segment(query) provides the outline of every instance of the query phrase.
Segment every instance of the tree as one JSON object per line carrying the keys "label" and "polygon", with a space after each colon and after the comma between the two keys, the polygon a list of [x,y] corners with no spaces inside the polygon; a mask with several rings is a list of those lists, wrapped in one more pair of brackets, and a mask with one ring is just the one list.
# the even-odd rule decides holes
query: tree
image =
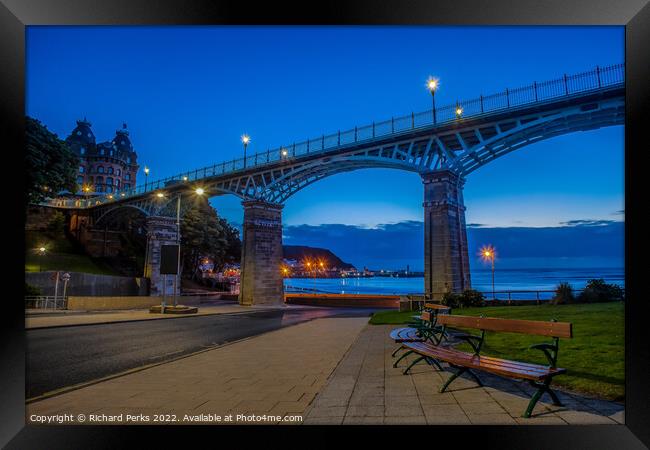
{"label": "tree", "polygon": [[181,243],[183,267],[183,273],[187,278],[197,279],[202,258],[211,258],[217,266],[222,265],[228,246],[225,229],[216,212],[207,202],[196,203],[185,215],[181,224]]}
{"label": "tree", "polygon": [[58,138],[56,134],[52,133],[36,119],[26,117],[26,150],[25,161],[26,165],[25,182],[25,205],[42,201],[50,192],[55,194],[63,190],[77,191],[76,176],[79,164],[79,159],[69,148],[66,143]]}
{"label": "tree", "polygon": [[219,221],[224,230],[225,237],[227,242],[225,255],[224,256],[225,262],[234,263],[239,263],[241,259],[241,243],[239,230],[231,225],[225,218],[219,218]]}

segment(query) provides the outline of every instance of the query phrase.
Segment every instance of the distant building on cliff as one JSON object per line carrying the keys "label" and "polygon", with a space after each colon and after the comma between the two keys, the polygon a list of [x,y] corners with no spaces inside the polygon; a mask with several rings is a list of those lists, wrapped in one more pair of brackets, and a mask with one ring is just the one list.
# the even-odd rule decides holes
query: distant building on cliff
{"label": "distant building on cliff", "polygon": [[80,161],[77,176],[77,184],[83,189],[84,193],[112,193],[129,190],[136,186],[136,178],[139,167],[137,163],[137,155],[132,146],[126,124],[123,124],[122,130],[117,130],[112,140],[97,144],[91,128],[91,123],[85,119],[77,121],[77,125],[65,141],[73,152],[79,157]]}

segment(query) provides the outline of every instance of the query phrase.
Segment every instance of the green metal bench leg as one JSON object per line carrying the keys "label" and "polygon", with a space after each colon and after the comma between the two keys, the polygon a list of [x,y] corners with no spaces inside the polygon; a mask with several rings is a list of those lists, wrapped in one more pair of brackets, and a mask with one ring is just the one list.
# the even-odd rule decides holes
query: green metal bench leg
{"label": "green metal bench leg", "polygon": [[411,363],[403,372],[404,375],[406,375],[411,368],[416,364],[427,357],[423,356],[420,356]]}
{"label": "green metal bench leg", "polygon": [[433,358],[427,357],[426,359],[429,364],[434,365],[441,371],[443,370],[441,365],[440,364],[437,360]]}
{"label": "green metal bench leg", "polygon": [[398,347],[391,355],[393,357],[395,357],[398,352],[405,347],[402,345]]}
{"label": "green metal bench leg", "polygon": [[549,388],[547,388],[546,391],[551,396],[553,404],[556,406],[564,406],[557,396],[556,393]]}
{"label": "green metal bench leg", "polygon": [[453,373],[439,390],[440,393],[443,393],[446,389],[451,383],[453,381],[461,375],[468,369],[464,368],[459,368],[456,373]]}
{"label": "green metal bench leg", "polygon": [[393,367],[396,368],[399,362],[408,355],[414,352],[411,350],[408,351],[404,353],[394,362]]}
{"label": "green metal bench leg", "polygon": [[550,385],[551,379],[549,379],[542,384],[531,381],[530,384],[538,389],[533,395],[525,412],[522,417],[526,418],[530,417],[534,408],[536,404],[544,393],[548,393],[552,400],[554,405],[559,406],[563,406],[556,394],[550,389]]}
{"label": "green metal bench leg", "polygon": [[545,390],[543,387],[540,387],[534,394],[531,399],[529,403],[527,408],[522,417],[526,418],[530,418],[530,417],[535,406],[538,401]]}

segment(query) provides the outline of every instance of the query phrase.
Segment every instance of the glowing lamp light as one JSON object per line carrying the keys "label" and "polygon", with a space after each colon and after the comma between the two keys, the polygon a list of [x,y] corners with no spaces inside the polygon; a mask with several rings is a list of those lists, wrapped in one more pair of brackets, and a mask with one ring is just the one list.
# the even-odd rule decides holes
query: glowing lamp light
{"label": "glowing lamp light", "polygon": [[163,198],[164,196],[165,195],[161,192],[160,192],[155,195],[159,198]]}
{"label": "glowing lamp light", "polygon": [[434,93],[436,89],[437,89],[439,84],[439,80],[432,77],[429,77],[426,84],[427,89],[431,92]]}
{"label": "glowing lamp light", "polygon": [[40,253],[45,253],[46,249],[45,247],[41,247],[38,249]]}
{"label": "glowing lamp light", "polygon": [[188,177],[187,176],[183,176],[183,181],[187,181],[188,179]]}
{"label": "glowing lamp light", "polygon": [[251,137],[246,134],[243,134],[241,137],[241,142],[245,145],[247,145],[250,141],[251,139],[249,138]]}
{"label": "glowing lamp light", "polygon": [[460,117],[462,115],[463,111],[462,107],[458,106],[457,107],[455,111],[457,117]]}
{"label": "glowing lamp light", "polygon": [[144,172],[147,176],[148,175],[150,170],[149,168],[145,166],[144,168]]}
{"label": "glowing lamp light", "polygon": [[195,191],[196,194],[199,195],[203,195],[205,191],[204,190],[203,188],[197,188]]}
{"label": "glowing lamp light", "polygon": [[288,154],[287,150],[286,149],[282,149],[281,153],[283,157],[284,156],[287,156]]}

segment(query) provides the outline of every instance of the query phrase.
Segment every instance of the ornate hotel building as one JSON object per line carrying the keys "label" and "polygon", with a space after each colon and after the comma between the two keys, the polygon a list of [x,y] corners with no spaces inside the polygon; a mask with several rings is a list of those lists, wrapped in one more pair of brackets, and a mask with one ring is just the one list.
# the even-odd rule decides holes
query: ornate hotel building
{"label": "ornate hotel building", "polygon": [[84,193],[94,192],[99,193],[113,193],[121,191],[128,191],[136,186],[136,176],[139,167],[137,163],[137,155],[132,146],[125,123],[121,130],[117,130],[113,140],[97,144],[91,128],[91,123],[85,120],[77,120],[77,125],[69,136],[65,140],[68,145],[78,156],[81,162],[78,169],[77,182],[79,186],[84,188]]}

